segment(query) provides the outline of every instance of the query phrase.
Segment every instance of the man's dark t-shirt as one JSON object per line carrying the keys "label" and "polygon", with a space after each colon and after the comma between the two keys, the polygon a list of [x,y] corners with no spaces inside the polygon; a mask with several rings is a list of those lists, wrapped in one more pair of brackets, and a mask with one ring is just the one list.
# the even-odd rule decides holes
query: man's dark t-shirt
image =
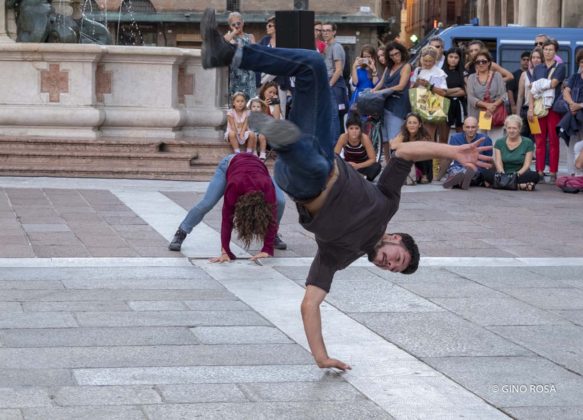
{"label": "man's dark t-shirt", "polygon": [[313,218],[302,205],[298,205],[300,223],[305,229],[315,234],[318,250],[309,272],[305,285],[314,285],[328,292],[335,272],[345,268],[357,259],[371,251],[385,233],[388,223],[399,207],[401,188],[411,168],[412,162],[397,158],[392,158],[381,175],[377,185],[365,180],[362,175],[350,167],[342,159],[336,158],[339,174],[319,212]]}

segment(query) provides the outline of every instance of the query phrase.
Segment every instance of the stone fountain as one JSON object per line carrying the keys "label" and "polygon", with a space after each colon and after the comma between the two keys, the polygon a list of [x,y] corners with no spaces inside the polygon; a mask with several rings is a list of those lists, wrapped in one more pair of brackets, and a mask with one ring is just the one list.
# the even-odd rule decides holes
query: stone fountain
{"label": "stone fountain", "polygon": [[[224,71],[204,71],[201,65],[200,50],[162,47],[146,47],[60,43],[38,43],[14,42],[7,36],[5,0],[0,0],[0,89],[2,96],[0,107],[0,155],[3,156],[2,141],[19,145],[38,140],[60,141],[67,145],[76,142],[96,144],[100,142],[150,143],[154,146],[173,142],[191,145],[201,144],[208,149],[214,144],[222,150],[220,127],[225,123],[224,106],[226,102],[226,75]],[[63,0],[61,12],[75,14],[75,2]],[[69,153],[63,145],[61,153]],[[6,165],[0,171],[6,173]]]}

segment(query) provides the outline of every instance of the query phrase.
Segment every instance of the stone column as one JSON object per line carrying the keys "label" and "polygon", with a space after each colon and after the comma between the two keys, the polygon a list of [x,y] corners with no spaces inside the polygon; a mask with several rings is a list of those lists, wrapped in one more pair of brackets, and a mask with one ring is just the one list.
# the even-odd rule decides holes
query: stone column
{"label": "stone column", "polygon": [[10,43],[15,42],[8,36],[7,32],[6,27],[7,24],[6,19],[6,7],[5,0],[0,0],[0,43]]}
{"label": "stone column", "polygon": [[[519,0],[517,17],[518,15],[517,23],[524,26],[537,26],[537,0]],[[546,2],[541,3],[547,3]]]}
{"label": "stone column", "polygon": [[488,5],[489,22],[489,26],[495,26],[500,25],[500,0],[489,0]]}
{"label": "stone column", "polygon": [[568,27],[579,28],[583,27],[583,5],[580,0],[562,0],[562,10],[561,27]]}
{"label": "stone column", "polygon": [[486,0],[477,0],[477,16],[479,20],[479,22],[481,26],[485,26],[489,25],[489,21],[487,13],[486,2]]}
{"label": "stone column", "polygon": [[508,0],[500,0],[500,25],[505,27],[508,23],[508,13],[507,15]]}
{"label": "stone column", "polygon": [[561,26],[561,12],[562,0],[546,0],[544,1],[539,1],[537,6],[536,25],[538,27],[557,27]]}

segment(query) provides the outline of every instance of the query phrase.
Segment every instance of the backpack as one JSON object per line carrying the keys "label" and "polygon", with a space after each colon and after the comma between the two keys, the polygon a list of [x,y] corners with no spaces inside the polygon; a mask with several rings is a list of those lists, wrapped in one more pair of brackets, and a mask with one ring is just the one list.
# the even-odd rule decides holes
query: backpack
{"label": "backpack", "polygon": [[556,185],[564,191],[562,192],[571,193],[577,193],[583,190],[583,176],[565,176],[557,178]]}

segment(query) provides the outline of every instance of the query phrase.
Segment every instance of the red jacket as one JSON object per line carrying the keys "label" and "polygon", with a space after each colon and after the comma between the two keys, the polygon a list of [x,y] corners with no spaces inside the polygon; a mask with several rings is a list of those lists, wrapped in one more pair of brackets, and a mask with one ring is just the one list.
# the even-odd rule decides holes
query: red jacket
{"label": "red jacket", "polygon": [[234,212],[236,203],[239,197],[250,192],[260,191],[264,193],[265,201],[272,205],[273,222],[270,225],[264,239],[264,244],[261,251],[273,256],[274,250],[274,239],[277,232],[277,210],[275,188],[266,166],[258,157],[250,153],[239,153],[231,159],[226,175],[227,181],[224,196],[224,200],[222,212],[221,239],[221,243],[222,247],[232,260],[237,258],[231,251],[229,246],[233,227]]}

